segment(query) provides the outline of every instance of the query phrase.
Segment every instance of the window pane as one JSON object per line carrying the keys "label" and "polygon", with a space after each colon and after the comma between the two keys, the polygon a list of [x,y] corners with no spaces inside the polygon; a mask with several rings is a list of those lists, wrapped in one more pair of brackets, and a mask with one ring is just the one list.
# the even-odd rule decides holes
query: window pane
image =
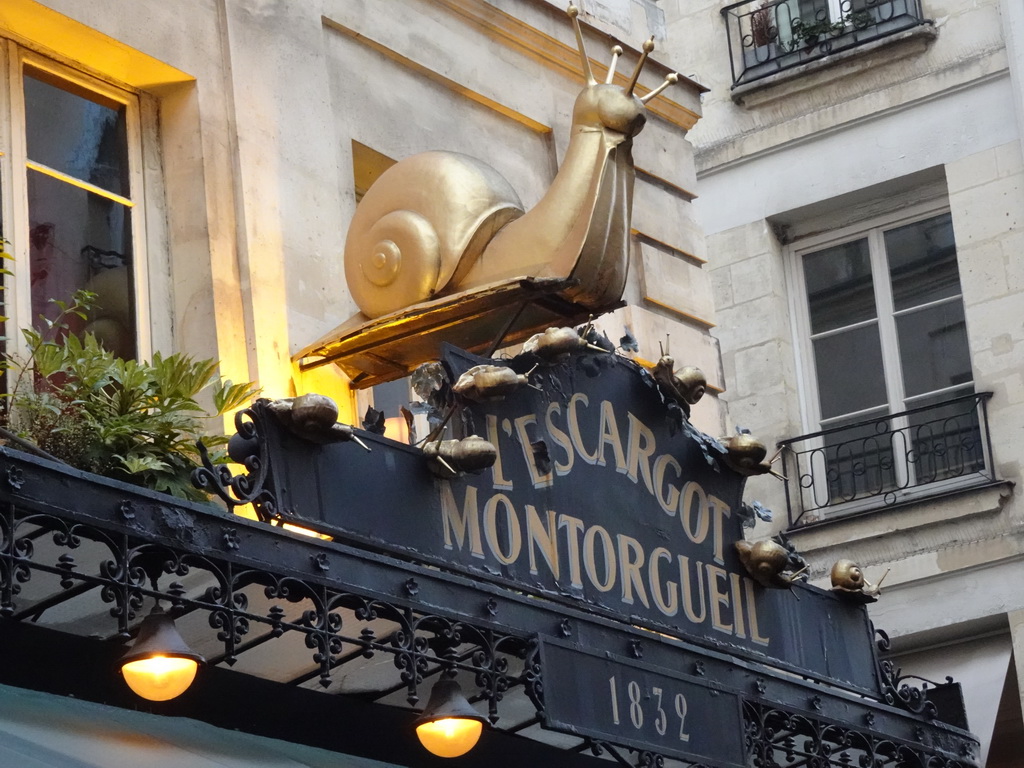
{"label": "window pane", "polygon": [[886,404],[887,398],[878,329],[876,323],[815,340],[813,344],[822,420]]}
{"label": "window pane", "polygon": [[69,300],[76,289],[84,288],[97,293],[97,309],[93,311],[88,323],[72,318],[71,330],[75,332],[89,331],[95,333],[106,348],[123,357],[134,357],[136,349],[132,284],[130,211],[121,204],[35,171],[28,170],[30,270],[33,318],[43,314],[54,318],[59,311],[50,303],[50,299]]}
{"label": "window pane", "polygon": [[29,159],[123,196],[129,196],[125,108],[114,109],[65,90],[26,74],[24,78],[27,146]]}
{"label": "window pane", "polygon": [[849,325],[876,317],[875,301],[867,239],[862,239],[805,255],[803,261],[811,324],[811,332],[815,334]]}
{"label": "window pane", "polygon": [[960,294],[960,287],[951,217],[948,213],[885,232],[884,238],[892,283],[894,304],[897,311]]}
{"label": "window pane", "polygon": [[905,391],[909,397],[972,381],[972,374],[963,307],[960,299],[900,315],[896,320]]}
{"label": "window pane", "polygon": [[793,18],[799,18],[804,25],[811,25],[817,22],[829,21],[831,16],[829,6],[829,0],[790,0],[787,5],[791,7],[795,6],[796,10]]}

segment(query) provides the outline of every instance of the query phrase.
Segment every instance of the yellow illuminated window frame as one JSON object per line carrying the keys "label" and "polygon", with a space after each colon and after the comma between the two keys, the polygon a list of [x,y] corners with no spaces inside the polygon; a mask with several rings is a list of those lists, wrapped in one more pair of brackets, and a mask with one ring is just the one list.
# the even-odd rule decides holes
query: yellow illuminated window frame
{"label": "yellow illuminated window frame", "polygon": [[[116,202],[126,207],[131,222],[132,242],[132,265],[135,317],[136,353],[144,359],[152,355],[152,342],[149,291],[149,267],[144,179],[142,110],[140,94],[79,71],[26,48],[11,40],[0,38],[0,142],[0,215],[8,251],[15,257],[13,275],[8,277],[4,312],[17,327],[30,327],[33,321],[29,263],[28,171],[34,171]],[[127,135],[129,196],[120,195],[28,158],[27,149],[24,79],[27,75],[78,96],[115,109],[124,108]],[[25,352],[20,334],[7,333],[8,351],[25,359]]]}

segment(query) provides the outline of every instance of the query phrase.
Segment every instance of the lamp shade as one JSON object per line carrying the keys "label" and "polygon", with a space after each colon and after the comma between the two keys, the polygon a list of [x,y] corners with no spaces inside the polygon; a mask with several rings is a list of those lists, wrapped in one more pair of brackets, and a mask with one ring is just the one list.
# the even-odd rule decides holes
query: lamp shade
{"label": "lamp shade", "polygon": [[205,659],[190,649],[178,632],[171,617],[158,606],[141,623],[138,636],[134,644],[120,660],[122,673],[128,686],[138,695],[151,701],[165,701],[176,697],[185,691],[194,680],[198,667]]}
{"label": "lamp shade", "polygon": [[473,748],[479,740],[485,718],[480,715],[467,700],[458,683],[450,679],[441,679],[433,686],[427,705],[416,722],[416,733],[422,745],[434,755],[447,758],[461,756]]}

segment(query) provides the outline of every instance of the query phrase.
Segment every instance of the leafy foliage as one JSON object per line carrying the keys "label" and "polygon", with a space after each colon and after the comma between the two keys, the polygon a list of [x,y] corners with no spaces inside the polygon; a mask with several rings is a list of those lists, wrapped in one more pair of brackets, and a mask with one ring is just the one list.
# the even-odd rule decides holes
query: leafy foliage
{"label": "leafy foliage", "polygon": [[[216,458],[222,460],[226,436],[203,436],[207,422],[247,403],[256,393],[249,383],[237,384],[219,379],[216,362],[175,354],[166,357],[155,353],[152,362],[119,359],[103,348],[91,333],[81,338],[68,331],[67,320],[73,316],[85,318],[96,297],[86,291],[77,291],[69,302],[53,301],[60,311],[54,320],[43,319],[44,330],[26,329],[22,331],[31,355],[23,364],[6,360],[8,377],[18,372],[8,394],[7,428],[57,458],[79,468],[194,500],[207,498],[190,484],[190,475],[200,458],[195,443],[200,437]],[[216,413],[208,416],[196,398],[210,388]]]}

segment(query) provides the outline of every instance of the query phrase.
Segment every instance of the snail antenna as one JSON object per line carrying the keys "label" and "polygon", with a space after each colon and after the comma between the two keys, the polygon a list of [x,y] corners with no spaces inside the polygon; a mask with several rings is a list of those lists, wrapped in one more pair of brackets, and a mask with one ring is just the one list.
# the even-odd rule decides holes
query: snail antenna
{"label": "snail antenna", "polygon": [[592,85],[596,84],[590,64],[586,51],[581,28],[578,17],[579,15],[579,9],[571,2],[567,9],[567,14],[572,21],[581,58],[583,73],[588,85]]}
{"label": "snail antenna", "polygon": [[664,82],[660,85],[645,95],[640,97],[640,101],[645,104],[657,96],[670,86],[674,84],[678,81],[678,74],[674,72],[667,75]]}
{"label": "snail antenna", "polygon": [[642,46],[642,52],[630,81],[626,89],[626,95],[632,94],[646,60],[655,47],[653,34],[649,39],[644,42]]}
{"label": "snail antenna", "polygon": [[612,57],[609,66],[606,79],[604,84],[612,84],[616,71],[617,62],[623,51],[622,46],[616,45],[611,48]]}

